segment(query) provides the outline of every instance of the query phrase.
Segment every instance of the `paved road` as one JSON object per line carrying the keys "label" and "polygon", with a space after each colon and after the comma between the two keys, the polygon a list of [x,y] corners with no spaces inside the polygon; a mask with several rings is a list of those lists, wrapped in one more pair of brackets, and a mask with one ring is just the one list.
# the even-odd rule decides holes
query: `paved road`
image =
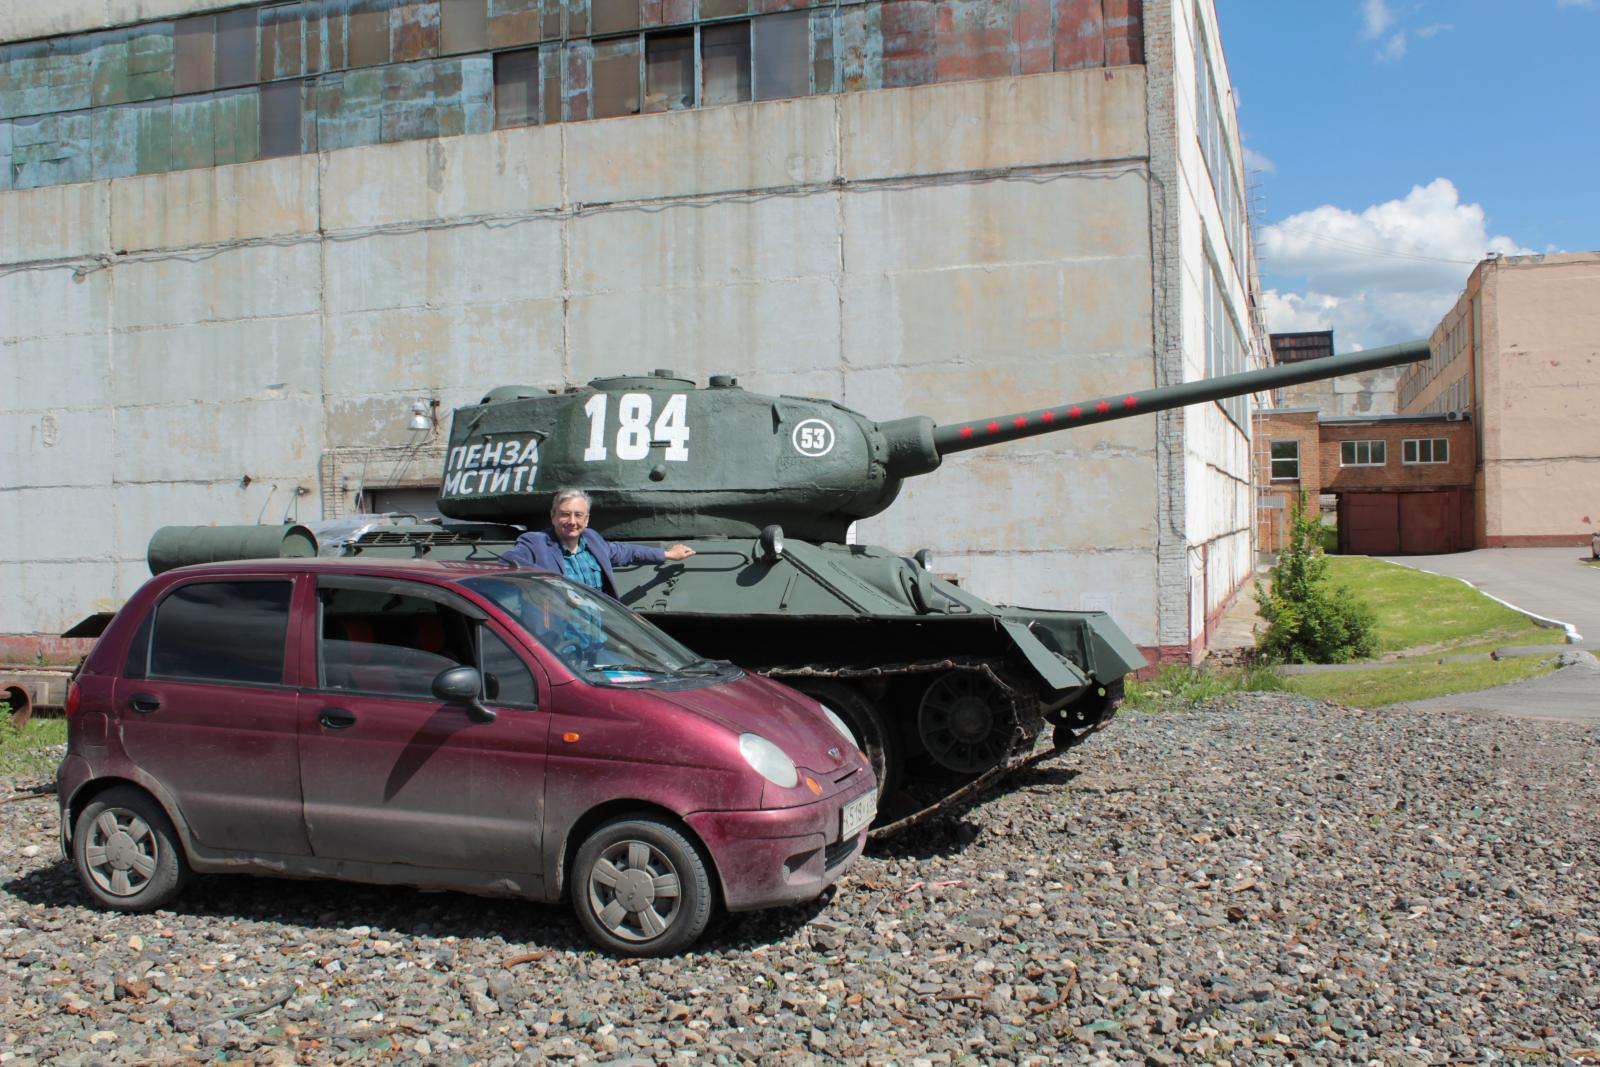
{"label": "paved road", "polygon": [[1391,557],[1390,562],[1463,579],[1489,594],[1525,612],[1564,624],[1578,643],[1570,665],[1544,677],[1484,691],[1434,698],[1408,705],[1419,710],[1477,711],[1518,717],[1600,720],[1600,661],[1578,649],[1600,649],[1600,568],[1582,565],[1589,552],[1577,547],[1556,548],[1486,549],[1448,555]]}

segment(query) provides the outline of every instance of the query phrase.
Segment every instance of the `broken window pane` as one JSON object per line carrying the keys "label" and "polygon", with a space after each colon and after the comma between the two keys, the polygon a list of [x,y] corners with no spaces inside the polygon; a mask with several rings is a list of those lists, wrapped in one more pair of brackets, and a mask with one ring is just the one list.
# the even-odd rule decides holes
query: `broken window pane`
{"label": "broken window pane", "polygon": [[705,26],[702,30],[702,61],[704,85],[701,102],[705,105],[734,103],[751,100],[750,22]]}
{"label": "broken window pane", "polygon": [[592,0],[591,7],[592,28],[590,32],[596,36],[611,33],[625,32],[638,29],[640,25],[639,4],[638,0]]}
{"label": "broken window pane", "polygon": [[350,13],[348,21],[348,51],[350,65],[354,67],[387,64],[390,59],[389,11],[369,1]]}
{"label": "broken window pane", "polygon": [[452,54],[479,51],[487,48],[487,23],[486,0],[440,0],[440,54]]}
{"label": "broken window pane", "polygon": [[656,112],[688,108],[694,106],[694,33],[690,31],[650,34],[645,41],[646,81],[645,112]]}
{"label": "broken window pane", "polygon": [[546,45],[541,48],[541,63],[544,73],[542,95],[542,120],[546,122],[562,122],[561,50],[559,45]]}
{"label": "broken window pane", "polygon": [[753,21],[755,99],[764,100],[808,95],[810,90],[810,17],[808,12],[801,11],[763,17]]}
{"label": "broken window pane", "polygon": [[497,54],[494,58],[494,86],[495,124],[496,128],[534,124],[540,121],[539,94],[539,53],[537,48]]}
{"label": "broken window pane", "polygon": [[299,80],[273,82],[262,86],[260,94],[260,136],[259,157],[266,158],[301,154],[302,84]]}
{"label": "broken window pane", "polygon": [[637,37],[629,37],[609,41],[595,42],[592,64],[592,81],[593,117],[600,118],[639,113],[640,93],[639,44]]}
{"label": "broken window pane", "polygon": [[214,87],[215,65],[214,51],[215,33],[215,18],[209,15],[177,21],[175,25],[175,72],[174,93],[181,94],[205,91]]}

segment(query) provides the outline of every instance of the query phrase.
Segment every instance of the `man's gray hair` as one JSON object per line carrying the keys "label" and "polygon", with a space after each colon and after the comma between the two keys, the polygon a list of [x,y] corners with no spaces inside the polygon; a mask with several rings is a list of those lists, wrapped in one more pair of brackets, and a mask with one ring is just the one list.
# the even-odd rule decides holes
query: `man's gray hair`
{"label": "man's gray hair", "polygon": [[558,489],[553,496],[551,508],[552,515],[567,500],[575,498],[581,499],[587,507],[592,508],[592,502],[588,493],[581,489],[572,487]]}

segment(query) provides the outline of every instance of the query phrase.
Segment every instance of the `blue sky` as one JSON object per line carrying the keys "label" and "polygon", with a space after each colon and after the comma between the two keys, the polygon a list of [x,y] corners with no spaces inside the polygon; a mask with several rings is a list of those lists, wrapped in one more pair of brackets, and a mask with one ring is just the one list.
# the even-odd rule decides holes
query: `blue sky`
{"label": "blue sky", "polygon": [[1459,293],[1472,265],[1485,255],[1600,249],[1600,0],[1215,0],[1257,207],[1256,230],[1270,330],[1333,329],[1340,351],[1425,336]]}

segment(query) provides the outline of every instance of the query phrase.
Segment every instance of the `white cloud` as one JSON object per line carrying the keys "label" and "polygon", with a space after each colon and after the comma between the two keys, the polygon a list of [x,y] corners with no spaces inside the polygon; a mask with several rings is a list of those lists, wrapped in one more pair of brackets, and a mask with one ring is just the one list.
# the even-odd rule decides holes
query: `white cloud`
{"label": "white cloud", "polygon": [[[1265,227],[1257,236],[1264,269],[1281,284],[1263,295],[1270,330],[1276,332],[1334,328],[1340,350],[1397,342],[1427,335],[1458,296],[1473,265],[1488,254],[1532,254],[1509,237],[1488,235],[1481,205],[1461,203],[1454,184],[1441,177],[1424,186],[1416,186],[1403,198],[1376,204],[1357,212],[1326,204]],[[1297,291],[1281,283],[1296,279],[1304,283]]]}
{"label": "white cloud", "polygon": [[1365,36],[1374,39],[1382,36],[1395,19],[1386,0],[1363,0],[1362,9]]}
{"label": "white cloud", "polygon": [[1276,174],[1277,170],[1273,160],[1248,146],[1243,146],[1243,158],[1245,169],[1249,171],[1270,174]]}
{"label": "white cloud", "polygon": [[1456,28],[1453,24],[1441,23],[1433,23],[1420,28],[1416,31],[1419,38],[1429,39],[1441,33],[1452,31]]}
{"label": "white cloud", "polygon": [[1407,36],[1404,30],[1391,36],[1377,54],[1379,61],[1387,62],[1403,58],[1407,50]]}

